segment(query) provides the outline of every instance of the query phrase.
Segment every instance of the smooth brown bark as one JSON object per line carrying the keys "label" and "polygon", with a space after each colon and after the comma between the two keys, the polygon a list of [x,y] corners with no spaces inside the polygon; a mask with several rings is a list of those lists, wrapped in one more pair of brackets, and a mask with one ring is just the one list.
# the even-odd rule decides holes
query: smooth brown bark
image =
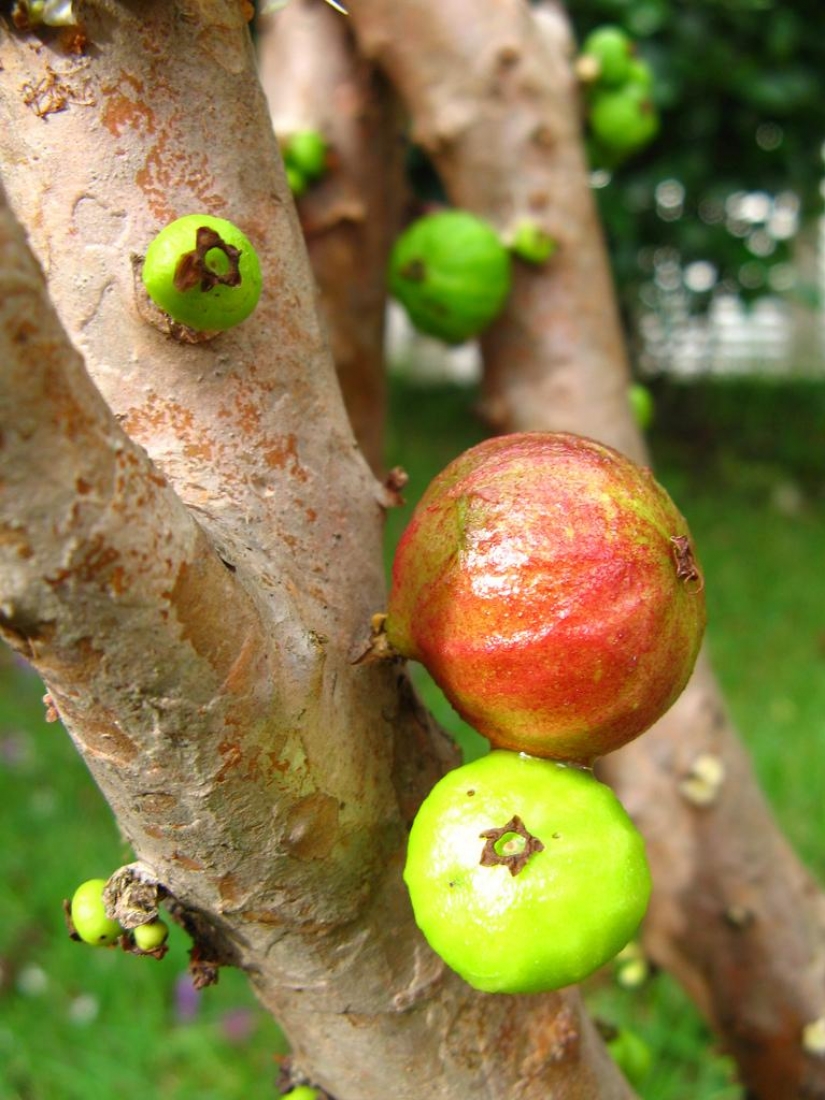
{"label": "smooth brown bark", "polygon": [[362,450],[377,475],[384,470],[384,430],[387,398],[384,343],[388,254],[398,227],[404,196],[402,121],[395,95],[378,72],[356,52],[348,20],[318,0],[293,0],[286,9],[259,22],[259,52],[261,79],[277,135],[284,137],[307,128],[322,133],[330,146],[327,174],[298,198],[298,210],[320,296],[320,303],[347,411]]}
{"label": "smooth brown bark", "polygon": [[[400,875],[407,826],[421,797],[456,754],[418,705],[398,665],[352,663],[384,598],[381,540],[383,494],[355,444],[315,308],[315,292],[299,227],[277,154],[241,5],[229,0],[159,0],[138,5],[77,3],[88,41],[83,54],[67,53],[60,36],[4,32],[0,45],[0,161],[11,207],[0,210],[0,631],[41,672],[60,715],[143,864],[178,900],[210,960],[240,965],[287,1033],[302,1071],[341,1100],[517,1098],[521,1100],[626,1100],[631,1094],[578,1003],[576,991],[515,999],[477,994],[444,968],[416,931]],[[209,342],[182,344],[149,324],[133,271],[150,238],[169,219],[199,209],[230,217],[256,242],[265,275],[265,292],[253,319]],[[40,271],[10,210],[26,225]]]}
{"label": "smooth brown bark", "polygon": [[[588,184],[580,131],[578,98],[570,63],[570,36],[561,10],[549,4],[537,12],[518,0],[433,2],[406,0],[361,0],[352,14],[364,52],[385,70],[410,110],[413,136],[430,153],[454,203],[487,217],[504,232],[521,216],[536,219],[559,243],[558,253],[542,268],[519,267],[507,310],[483,338],[485,408],[496,430],[572,430],[612,444],[638,460],[648,461],[644,443],[632,420],[627,399],[628,367],[603,241]],[[645,940],[652,957],[679,977],[734,1054],[751,1095],[767,1100],[825,1096],[825,1061],[805,1030],[822,1018],[825,981],[825,928],[822,893],[778,832],[720,698],[718,687],[704,657],[690,685],[669,714],[637,743],[603,761],[603,770],[639,823],[648,840],[655,885]]]}

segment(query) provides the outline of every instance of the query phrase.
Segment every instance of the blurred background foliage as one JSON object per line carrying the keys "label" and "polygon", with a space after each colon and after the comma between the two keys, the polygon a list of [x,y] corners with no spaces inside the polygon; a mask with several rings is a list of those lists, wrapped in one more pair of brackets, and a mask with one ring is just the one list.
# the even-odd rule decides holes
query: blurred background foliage
{"label": "blurred background foliage", "polygon": [[815,32],[823,11],[817,0],[566,0],[578,40],[604,22],[622,26],[636,41],[638,53],[654,70],[653,97],[661,113],[662,126],[653,144],[612,172],[597,172],[594,184],[609,239],[612,261],[626,304],[634,307],[640,284],[652,270],[652,249],[668,247],[677,253],[684,268],[692,268],[698,300],[721,285],[750,297],[770,289],[795,294],[812,306],[819,301],[815,283],[791,279],[788,266],[798,232],[821,214],[822,199],[825,81],[825,37]]}

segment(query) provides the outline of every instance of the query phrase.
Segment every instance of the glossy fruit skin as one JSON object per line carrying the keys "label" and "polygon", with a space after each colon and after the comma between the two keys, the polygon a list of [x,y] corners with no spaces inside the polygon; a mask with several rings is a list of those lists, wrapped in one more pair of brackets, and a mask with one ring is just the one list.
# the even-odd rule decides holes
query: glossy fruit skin
{"label": "glossy fruit skin", "polygon": [[162,946],[168,938],[169,930],[164,921],[157,919],[136,927],[132,931],[132,936],[135,944],[141,951],[151,952]]}
{"label": "glossy fruit skin", "polygon": [[632,40],[622,28],[614,25],[604,25],[594,29],[587,37],[582,46],[582,54],[595,59],[598,64],[598,81],[605,86],[617,86],[627,80],[634,55],[634,45]]}
{"label": "glossy fruit skin", "polygon": [[[607,962],[633,937],[649,901],[651,883],[643,840],[613,792],[586,770],[509,752],[494,751],[445,775],[435,786],[419,809],[411,830],[404,873],[417,923],[433,949],[473,987],[487,992],[528,993],[553,990],[579,982]],[[531,835],[543,844],[514,875],[505,863],[481,864],[482,853],[489,841],[480,834],[506,826],[516,814]]]}
{"label": "glossy fruit skin", "polygon": [[389,268],[389,291],[405,308],[414,326],[421,331],[450,343],[460,343],[480,333],[500,312],[509,294],[511,283],[511,260],[507,249],[489,224],[466,211],[448,210],[426,215],[411,224],[397,239],[392,250]]}
{"label": "glossy fruit skin", "polygon": [[590,109],[589,121],[593,136],[609,150],[616,153],[629,154],[638,150],[651,142],[659,130],[659,116],[648,89],[642,84],[630,83],[615,90],[603,91],[594,96]]}
{"label": "glossy fruit skin", "polygon": [[[184,215],[163,228],[148,246],[142,269],[142,279],[152,301],[175,321],[197,331],[222,331],[240,323],[251,314],[258,302],[262,287],[262,278],[258,256],[248,238],[229,221],[206,214]],[[212,229],[228,245],[239,250],[238,271],[241,280],[235,287],[219,283],[204,290],[199,283],[183,291],[174,283],[181,258],[196,249],[198,228]],[[229,267],[225,254],[217,248],[207,253],[207,266],[221,276],[225,275]]]}
{"label": "glossy fruit skin", "polygon": [[423,663],[458,713],[495,746],[549,758],[587,763],[637,737],[667,710],[686,685],[697,656],[705,624],[703,584],[685,520],[651,473],[609,447],[568,433],[518,433],[486,440],[454,460],[427,488],[396,548],[385,628],[388,643],[402,655]]}
{"label": "glossy fruit skin", "polygon": [[70,902],[70,914],[73,927],[80,939],[89,944],[96,946],[107,946],[113,944],[121,935],[123,930],[117,921],[110,919],[106,914],[103,898],[103,891],[107,883],[107,879],[97,878],[85,881],[75,891]]}

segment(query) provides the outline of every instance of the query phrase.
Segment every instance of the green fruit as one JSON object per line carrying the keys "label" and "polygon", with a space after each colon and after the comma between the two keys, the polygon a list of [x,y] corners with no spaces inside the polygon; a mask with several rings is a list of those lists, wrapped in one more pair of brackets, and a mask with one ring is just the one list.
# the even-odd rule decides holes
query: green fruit
{"label": "green fruit", "polygon": [[641,431],[647,430],[653,422],[655,411],[654,399],[649,388],[640,383],[632,383],[628,389],[628,398],[634,418]]}
{"label": "green fruit", "polygon": [[288,1100],[318,1100],[319,1093],[317,1089],[307,1085],[300,1085],[285,1094]]}
{"label": "green fruit", "polygon": [[634,85],[643,89],[649,92],[653,89],[654,81],[654,73],[649,63],[642,58],[634,57],[631,62],[627,77],[626,83]]}
{"label": "green fruit", "polygon": [[557,249],[557,241],[532,219],[522,219],[514,228],[509,245],[511,253],[526,262],[533,264],[541,264],[547,261]]}
{"label": "green fruit", "polygon": [[596,139],[608,149],[618,153],[627,154],[638,150],[651,142],[659,130],[659,115],[648,91],[644,86],[633,83],[623,86],[617,90],[600,92],[594,98],[590,107],[589,120],[591,129]]}
{"label": "green fruit", "polygon": [[307,177],[297,168],[289,164],[285,164],[285,171],[288,184],[293,195],[297,198],[306,192],[308,185]]}
{"label": "green fruit", "polygon": [[132,936],[135,944],[141,951],[148,952],[155,951],[164,944],[168,937],[169,931],[168,926],[159,918],[145,924],[135,927],[132,931]]}
{"label": "green fruit", "polygon": [[118,939],[123,931],[119,923],[107,916],[103,900],[103,891],[108,880],[100,878],[95,878],[82,883],[74,892],[70,905],[70,915],[73,928],[81,940],[92,945],[110,945]]}
{"label": "green fruit", "polygon": [[147,248],[142,271],[143,281],[150,298],[174,320],[197,331],[222,331],[240,323],[252,313],[260,297],[262,281],[258,257],[248,238],[229,221],[206,214],[191,214],[180,218],[163,228]]}
{"label": "green fruit", "polygon": [[297,131],[290,135],[284,140],[283,151],[284,160],[286,165],[295,169],[308,180],[314,180],[319,178],[324,174],[327,164],[328,147],[324,137],[317,131],[313,130]]}
{"label": "green fruit", "polygon": [[542,757],[588,763],[643,733],[671,706],[686,684],[697,657],[705,625],[703,582],[685,519],[649,470],[609,447],[573,434],[532,432],[488,438],[458,457],[426,489],[396,547],[384,629],[388,644],[401,655],[422,662],[459,714],[495,746]]}
{"label": "green fruit", "polygon": [[642,1087],[652,1068],[653,1057],[649,1046],[643,1039],[630,1029],[624,1028],[618,1028],[614,1037],[608,1040],[607,1045],[611,1055],[631,1085],[638,1089]]}
{"label": "green fruit", "polygon": [[584,41],[581,52],[584,57],[591,58],[596,62],[597,79],[602,85],[611,87],[621,85],[628,77],[634,54],[634,42],[620,27],[612,25],[604,25],[593,30]]}
{"label": "green fruit", "polygon": [[426,215],[411,224],[394,244],[389,265],[389,287],[392,294],[405,308],[414,326],[423,332],[437,337],[449,343],[460,343],[480,333],[500,312],[510,291],[511,281],[511,261],[508,251],[489,224],[469,212],[452,210]]}
{"label": "green fruit", "polygon": [[443,776],[422,804],[411,829],[404,875],[417,923],[433,949],[474,988],[489,992],[526,993],[554,990],[579,982],[614,957],[635,933],[649,903],[651,884],[642,838],[613,792],[585,770],[510,752],[494,751]]}

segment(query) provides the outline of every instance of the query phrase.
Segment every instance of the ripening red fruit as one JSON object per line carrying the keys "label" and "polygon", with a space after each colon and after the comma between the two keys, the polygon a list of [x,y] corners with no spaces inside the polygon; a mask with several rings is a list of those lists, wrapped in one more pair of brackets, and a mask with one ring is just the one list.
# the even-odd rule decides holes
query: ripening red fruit
{"label": "ripening red fruit", "polygon": [[430,484],[401,539],[395,556],[386,623],[387,640],[398,653],[423,662],[456,710],[495,746],[547,758],[588,762],[623,745],[651,726],[679,696],[693,669],[705,626],[703,583],[686,522],[651,472],[614,450],[588,439],[564,433],[519,433],[487,440],[458,457]]}

